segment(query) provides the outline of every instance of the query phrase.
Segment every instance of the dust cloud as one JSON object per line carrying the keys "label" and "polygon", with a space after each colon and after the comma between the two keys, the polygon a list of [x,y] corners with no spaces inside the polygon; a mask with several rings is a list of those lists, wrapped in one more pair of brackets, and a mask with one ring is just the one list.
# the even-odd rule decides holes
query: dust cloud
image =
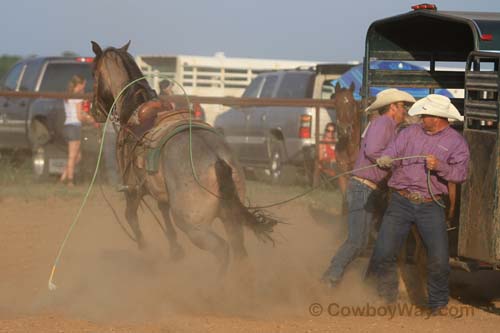
{"label": "dust cloud", "polygon": [[[170,261],[168,243],[149,211],[140,211],[140,222],[148,247],[141,252],[118,226],[107,206],[96,195],[85,210],[64,251],[55,276],[57,291],[49,292],[46,285],[53,259],[76,210],[79,201],[64,202],[54,199],[59,209],[43,209],[43,203],[30,207],[38,211],[32,213],[36,220],[27,223],[41,229],[40,234],[32,236],[34,260],[30,262],[29,275],[24,277],[24,283],[35,287],[21,295],[12,291],[12,285],[19,281],[12,281],[0,289],[3,298],[9,300],[11,311],[35,313],[56,311],[74,317],[100,321],[116,321],[141,322],[179,315],[207,315],[270,319],[282,316],[310,316],[307,309],[311,303],[365,304],[374,295],[361,283],[366,261],[360,260],[352,264],[339,288],[332,290],[321,284],[319,280],[331,257],[346,235],[346,225],[342,216],[328,214],[312,217],[307,205],[294,203],[271,210],[273,214],[287,223],[277,226],[275,234],[276,245],[260,242],[247,230],[245,236],[249,258],[243,262],[232,262],[228,274],[223,278],[218,278],[216,261],[210,254],[195,247],[179,229],[178,236],[187,256],[180,262]],[[216,219],[213,226],[217,233],[225,238],[224,230]],[[118,209],[123,208],[124,202],[116,197],[114,204]]]}

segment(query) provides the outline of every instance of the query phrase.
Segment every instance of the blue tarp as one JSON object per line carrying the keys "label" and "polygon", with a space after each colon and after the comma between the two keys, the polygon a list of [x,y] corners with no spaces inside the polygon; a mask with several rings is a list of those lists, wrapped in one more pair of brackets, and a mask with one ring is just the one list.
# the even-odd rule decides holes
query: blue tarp
{"label": "blue tarp", "polygon": [[[339,78],[331,82],[334,87],[337,82],[341,85],[339,86],[346,88],[350,87],[350,86],[353,81],[355,85],[354,98],[357,100],[361,100],[360,91],[362,85],[363,75],[363,64],[351,68],[348,72],[346,72]],[[372,69],[392,70],[423,70],[424,68],[410,63],[398,61],[373,61],[369,64]],[[409,93],[417,99],[425,97],[429,94],[429,90],[424,88],[398,88]],[[446,96],[451,98],[453,96],[451,92],[445,89],[436,89],[434,93]],[[374,96],[382,90],[387,89],[384,87],[372,87],[370,90],[370,95]]]}

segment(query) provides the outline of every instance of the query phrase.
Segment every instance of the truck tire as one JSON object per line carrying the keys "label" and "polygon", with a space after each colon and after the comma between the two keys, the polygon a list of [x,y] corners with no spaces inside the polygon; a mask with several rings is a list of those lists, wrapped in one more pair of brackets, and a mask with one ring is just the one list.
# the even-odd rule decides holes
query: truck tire
{"label": "truck tire", "polygon": [[270,152],[269,167],[268,165],[269,171],[269,179],[270,183],[274,185],[278,184],[282,182],[284,177],[283,172],[284,146],[282,142],[276,140],[272,140],[270,146]]}
{"label": "truck tire", "polygon": [[406,242],[403,247],[399,262],[401,276],[411,303],[418,306],[425,306],[427,301],[427,292],[426,255],[426,251],[421,238],[416,227],[412,226],[411,231]]}
{"label": "truck tire", "polygon": [[[42,146],[33,147],[32,154],[32,168],[33,174],[35,181],[40,182],[47,181],[51,175],[50,164],[50,159],[57,159],[61,163],[67,159],[67,152],[63,149],[55,144],[50,143]],[[59,166],[60,168],[63,166]]]}
{"label": "truck tire", "polygon": [[33,119],[30,126],[29,137],[32,147],[39,147],[45,145],[49,142],[51,137],[49,129],[47,127],[41,120],[37,119]]}
{"label": "truck tire", "polygon": [[38,119],[33,119],[30,126],[29,135],[29,139],[31,143],[32,147],[32,169],[35,181],[46,181],[49,177],[49,161],[47,151],[47,145],[50,140],[50,133],[47,127],[42,120]]}
{"label": "truck tire", "polygon": [[40,146],[33,148],[32,157],[32,169],[35,181],[41,182],[46,181],[49,177],[49,159],[47,151],[46,146]]}

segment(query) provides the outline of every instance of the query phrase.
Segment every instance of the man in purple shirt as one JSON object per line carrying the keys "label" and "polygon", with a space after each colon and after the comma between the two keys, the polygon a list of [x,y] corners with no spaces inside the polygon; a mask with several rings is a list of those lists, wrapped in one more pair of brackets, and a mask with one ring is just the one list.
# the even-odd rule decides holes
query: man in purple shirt
{"label": "man in purple shirt", "polygon": [[[379,186],[384,186],[388,172],[378,167],[374,167],[354,172],[350,180],[346,194],[348,209],[348,238],[332,259],[329,267],[323,275],[322,281],[333,287],[337,285],[341,278],[347,265],[363,252],[368,244],[373,223],[374,203]],[[377,158],[381,157],[382,152],[396,135],[397,126],[404,120],[407,110],[407,103],[412,103],[416,100],[408,93],[395,89],[387,89],[377,94],[375,102],[365,110],[369,112],[377,110],[381,115],[368,125],[361,142],[360,151],[354,168],[357,169],[375,164]]]}
{"label": "man in purple shirt", "polygon": [[[392,176],[387,185],[393,190],[390,202],[383,219],[369,267],[367,277],[376,279],[379,294],[391,303],[396,301],[398,292],[397,257],[413,222],[423,239],[427,252],[428,294],[428,306],[433,313],[437,313],[448,304],[449,290],[448,282],[449,276],[448,240],[445,213],[441,199],[448,191],[447,182],[460,183],[466,179],[469,156],[468,146],[463,136],[449,126],[448,118],[463,121],[463,118],[447,97],[431,94],[415,103],[409,111],[409,116],[420,115],[422,122],[403,129],[384,151],[382,157],[377,160],[379,166],[386,167],[392,166]],[[401,158],[419,156],[413,158],[393,161],[394,158]],[[430,171],[430,189],[427,176]]]}

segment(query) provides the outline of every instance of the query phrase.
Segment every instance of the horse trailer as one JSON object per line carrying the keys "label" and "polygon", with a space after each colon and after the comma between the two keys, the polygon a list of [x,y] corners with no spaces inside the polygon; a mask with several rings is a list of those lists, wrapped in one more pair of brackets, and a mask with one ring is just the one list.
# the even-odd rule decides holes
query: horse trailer
{"label": "horse trailer", "polygon": [[[470,147],[470,161],[467,181],[460,186],[457,197],[459,204],[449,232],[450,246],[450,264],[470,271],[481,268],[500,269],[500,162],[499,121],[500,97],[499,93],[500,77],[499,67],[500,59],[500,13],[439,11],[434,5],[425,4],[412,7],[412,11],[372,22],[367,31],[365,49],[362,94],[364,108],[368,105],[371,98],[370,93],[371,87],[416,88],[427,88],[429,93],[434,93],[436,89],[457,89],[463,91],[463,98],[452,98],[452,102],[465,118],[463,125],[452,125],[462,132]],[[371,68],[370,64],[372,60],[393,61],[410,61],[428,69],[419,70],[382,70]],[[409,260],[417,263],[421,260],[415,255]],[[418,235],[415,235],[418,247]]]}

